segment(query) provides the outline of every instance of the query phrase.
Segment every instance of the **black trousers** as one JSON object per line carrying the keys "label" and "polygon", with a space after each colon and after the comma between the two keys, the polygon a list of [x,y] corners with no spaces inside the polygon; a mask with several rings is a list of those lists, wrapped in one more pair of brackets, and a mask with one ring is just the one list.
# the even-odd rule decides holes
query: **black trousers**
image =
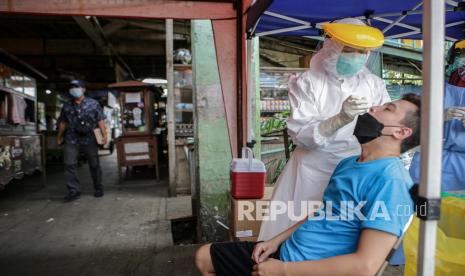
{"label": "black trousers", "polygon": [[[255,263],[252,259],[252,253],[257,242],[226,242],[212,243],[210,249],[210,254],[215,272],[217,276],[243,276],[251,275]],[[268,257],[272,258],[279,259],[279,255],[280,247],[279,250]]]}
{"label": "black trousers", "polygon": [[87,159],[95,191],[103,189],[102,180],[102,173],[99,161],[98,150],[98,145],[94,143],[87,145],[78,145],[70,144],[66,143],[64,147],[64,157],[66,170],[65,174],[66,174],[67,187],[70,193],[76,193],[81,191],[79,178],[77,174],[78,160],[80,153],[84,153]]}

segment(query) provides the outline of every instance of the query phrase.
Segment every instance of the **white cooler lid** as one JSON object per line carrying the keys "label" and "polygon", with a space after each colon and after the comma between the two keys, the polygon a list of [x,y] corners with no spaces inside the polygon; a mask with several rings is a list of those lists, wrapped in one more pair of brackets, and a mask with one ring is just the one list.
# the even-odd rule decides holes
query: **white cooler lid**
{"label": "white cooler lid", "polygon": [[252,159],[252,163],[250,167],[250,164],[249,159],[243,158],[234,158],[231,163],[231,171],[234,172],[260,172],[265,173],[266,169],[264,163],[260,160],[256,159]]}

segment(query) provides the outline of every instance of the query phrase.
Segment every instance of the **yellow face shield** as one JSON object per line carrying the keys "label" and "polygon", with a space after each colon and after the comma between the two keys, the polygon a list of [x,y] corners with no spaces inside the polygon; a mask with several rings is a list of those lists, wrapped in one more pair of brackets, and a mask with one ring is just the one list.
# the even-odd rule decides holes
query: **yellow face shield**
{"label": "yellow face shield", "polygon": [[381,47],[384,42],[384,36],[382,32],[376,28],[368,26],[356,25],[351,24],[331,23],[323,25],[323,29],[328,36],[333,39],[342,44],[356,49],[369,50],[375,49]]}
{"label": "yellow face shield", "polygon": [[456,43],[455,45],[455,49],[464,49],[465,47],[465,40],[463,40],[461,41]]}

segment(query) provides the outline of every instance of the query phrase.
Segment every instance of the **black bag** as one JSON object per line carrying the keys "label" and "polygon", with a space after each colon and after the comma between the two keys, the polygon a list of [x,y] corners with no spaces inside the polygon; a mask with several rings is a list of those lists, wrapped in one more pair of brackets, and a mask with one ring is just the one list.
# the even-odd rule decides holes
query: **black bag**
{"label": "black bag", "polygon": [[89,123],[84,120],[80,119],[78,119],[78,122],[76,126],[75,130],[78,135],[83,136],[89,135],[93,130],[93,128]]}
{"label": "black bag", "polygon": [[94,126],[92,122],[91,118],[90,118],[84,114],[81,113],[81,109],[79,107],[75,106],[75,111],[77,114],[77,123],[75,127],[75,131],[77,135],[82,136],[86,136],[91,134],[89,133],[93,133]]}

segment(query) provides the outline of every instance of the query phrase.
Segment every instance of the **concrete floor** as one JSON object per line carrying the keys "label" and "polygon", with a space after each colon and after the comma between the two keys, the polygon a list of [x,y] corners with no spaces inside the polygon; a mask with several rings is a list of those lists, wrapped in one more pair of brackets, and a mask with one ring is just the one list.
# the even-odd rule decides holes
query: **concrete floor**
{"label": "concrete floor", "polygon": [[173,246],[170,219],[176,217],[176,210],[186,213],[186,203],[191,201],[167,200],[167,181],[157,182],[153,179],[134,179],[126,182],[122,185],[116,185],[117,177],[116,156],[102,156],[103,178],[105,189],[105,197],[97,199],[93,197],[93,191],[87,166],[82,166],[79,170],[83,186],[83,196],[77,201],[65,204],[61,201],[66,192],[64,175],[61,167],[52,167],[48,173],[48,184],[46,188],[39,188],[40,175],[34,176],[10,183],[4,191],[0,192],[0,275],[196,275],[192,261],[192,257],[196,246]]}
{"label": "concrete floor", "polygon": [[[117,170],[115,156],[101,157],[105,189],[105,197],[97,199],[93,197],[93,191],[87,166],[82,166],[79,170],[83,186],[83,196],[77,201],[65,204],[61,201],[66,191],[63,170],[60,166],[51,167],[48,173],[48,184],[46,188],[40,188],[40,175],[35,175],[9,184],[5,190],[0,192],[0,275],[10,276],[25,275],[100,275],[152,275],[197,275],[193,263],[193,255],[197,245],[173,246],[170,220],[190,215],[190,197],[166,199],[168,189],[166,181],[157,182],[153,179],[132,179],[121,185],[117,184]],[[402,275],[402,267],[389,267],[383,275],[392,276]]]}

